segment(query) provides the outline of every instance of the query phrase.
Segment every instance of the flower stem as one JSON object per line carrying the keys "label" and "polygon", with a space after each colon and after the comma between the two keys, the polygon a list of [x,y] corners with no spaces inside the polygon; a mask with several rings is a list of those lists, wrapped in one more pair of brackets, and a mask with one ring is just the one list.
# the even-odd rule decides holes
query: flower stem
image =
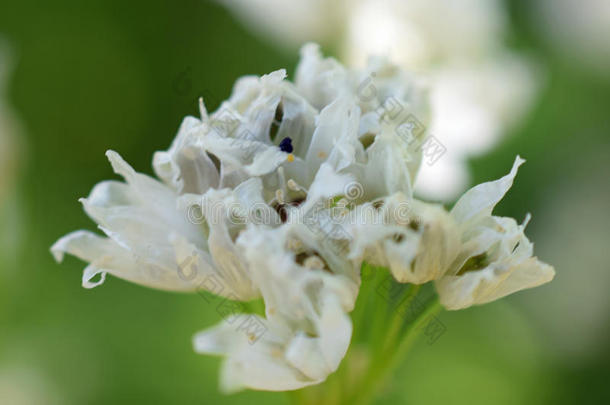
{"label": "flower stem", "polygon": [[359,387],[350,397],[350,400],[346,403],[357,405],[366,405],[373,399],[375,395],[384,385],[394,370],[403,362],[404,358],[413,344],[422,324],[432,315],[438,312],[441,308],[437,298],[427,305],[420,315],[408,326],[404,334],[401,338],[398,348],[394,351],[392,346],[384,350],[381,354],[376,356]]}
{"label": "flower stem", "polygon": [[394,353],[390,353],[390,360],[386,372],[391,373],[399,366],[401,362],[408,353],[420,331],[423,324],[431,317],[439,313],[443,309],[438,298],[433,299],[422,313],[407,329],[398,348]]}
{"label": "flower stem", "polygon": [[[382,352],[385,352],[391,349],[394,344],[397,337],[403,326],[404,322],[404,316],[399,310],[395,310],[392,316],[389,329],[388,328],[386,339],[384,343],[381,347]],[[408,307],[411,303],[419,291],[421,287],[420,285],[411,285],[405,298],[401,298],[399,305]]]}

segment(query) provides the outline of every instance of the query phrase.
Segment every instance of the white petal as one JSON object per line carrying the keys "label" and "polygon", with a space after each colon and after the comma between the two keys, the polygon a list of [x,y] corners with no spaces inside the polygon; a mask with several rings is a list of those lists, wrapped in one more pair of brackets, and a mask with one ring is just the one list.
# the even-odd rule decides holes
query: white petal
{"label": "white petal", "polygon": [[[109,273],[117,277],[146,286],[165,290],[180,291],[194,291],[198,287],[181,276],[176,263],[169,264],[157,261],[153,258],[138,256],[120,246],[109,238],[104,238],[87,231],[77,231],[63,237],[54,244],[51,250],[56,260],[61,261],[65,252],[91,263],[85,270],[83,276],[83,287],[91,288],[103,283],[105,279],[105,273]],[[90,282],[97,274],[101,274],[101,279],[97,282]]]}
{"label": "white petal", "polygon": [[199,137],[206,131],[205,126],[201,121],[193,117],[186,117],[181,125],[176,138],[167,152],[156,152],[153,159],[153,166],[158,177],[180,194],[187,193],[203,193],[212,187],[217,187],[219,182],[219,173],[215,165],[198,141]]}
{"label": "white petal", "polygon": [[318,325],[319,337],[311,337],[302,332],[297,334],[290,343],[286,352],[287,361],[310,378],[317,381],[322,381],[331,373],[337,369],[349,346],[352,330],[351,320],[334,296],[326,296],[323,305],[321,317]]}
{"label": "white petal", "polygon": [[474,305],[487,303],[521,290],[539,286],[552,280],[555,272],[552,267],[532,257],[520,263],[511,265],[507,268],[503,268],[499,265],[493,265],[478,271],[468,272],[460,276],[449,276],[437,281],[436,286],[442,303],[445,308],[452,310],[462,309]]}
{"label": "white petal", "polygon": [[[104,283],[106,276],[106,272],[102,269],[100,269],[92,265],[88,265],[83,272],[82,283],[83,287],[89,289],[94,288]],[[90,281],[98,275],[100,273],[100,279],[96,282]]]}
{"label": "white petal", "polygon": [[316,176],[309,189],[306,202],[302,205],[302,211],[306,212],[316,204],[336,196],[344,195],[350,188],[352,184],[358,188],[358,184],[354,182],[354,178],[350,175],[338,174],[329,163],[323,163],[317,172]]}
{"label": "white petal", "polygon": [[[529,219],[529,214],[524,224],[518,225],[514,219],[488,216],[468,224],[463,231],[463,242],[460,254],[447,274],[435,283],[442,304],[449,309],[460,309],[493,301],[520,290],[535,287],[550,281],[554,275],[554,268],[533,258],[533,246],[524,234],[524,229]],[[468,260],[475,259],[474,263]]]}
{"label": "white petal", "polygon": [[[253,315],[242,315],[232,323],[225,321],[215,327],[199,333],[194,338],[194,347],[196,352],[206,354],[214,354],[227,356],[223,364],[221,374],[221,388],[226,392],[233,392],[246,388],[258,390],[279,391],[298,389],[315,383],[287,363],[283,356],[285,341],[290,338],[288,331],[280,325],[277,326],[270,322]],[[240,322],[256,322],[264,327],[254,340],[249,337],[247,331]]]}
{"label": "white petal", "polygon": [[[351,336],[351,322],[346,312],[353,307],[355,296],[351,281],[343,276],[331,274],[321,270],[302,267],[296,263],[294,254],[285,250],[290,226],[276,229],[259,229],[251,227],[239,236],[238,244],[244,250],[253,278],[260,288],[265,302],[267,324],[273,333],[263,336],[256,344],[249,346],[231,339],[206,338],[199,346],[210,352],[221,353],[227,356],[226,365],[227,375],[239,381],[246,380],[245,386],[268,390],[293,389],[320,382],[336,369],[347,350]],[[273,376],[279,383],[269,382],[269,373],[278,373]],[[225,347],[225,342],[229,342],[229,347]],[[264,366],[269,370],[260,370]]]}
{"label": "white petal", "polygon": [[305,45],[301,48],[301,60],[297,68],[295,81],[297,88],[316,108],[320,109],[329,104],[339,96],[344,90],[345,84],[347,80],[347,73],[344,67],[332,58],[323,58],[321,53],[320,48],[317,44],[310,43]]}
{"label": "white petal", "polygon": [[451,214],[458,223],[463,223],[474,219],[481,216],[490,215],[493,209],[510,188],[517,173],[518,167],[526,161],[517,156],[510,173],[498,180],[480,184],[467,191],[457,202],[451,211]]}
{"label": "white petal", "polygon": [[362,174],[357,177],[362,180],[364,187],[366,200],[371,200],[401,192],[409,196],[412,196],[412,178],[416,175],[409,170],[407,157],[401,152],[403,148],[400,142],[397,138],[383,137],[378,136],[373,143],[367,150],[368,161],[362,169]]}

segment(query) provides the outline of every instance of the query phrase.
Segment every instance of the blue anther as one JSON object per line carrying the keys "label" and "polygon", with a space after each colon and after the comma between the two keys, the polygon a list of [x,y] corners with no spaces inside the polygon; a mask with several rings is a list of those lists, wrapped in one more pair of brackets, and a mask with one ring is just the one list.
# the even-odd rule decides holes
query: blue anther
{"label": "blue anther", "polygon": [[286,137],[280,142],[279,146],[280,150],[287,153],[292,153],[293,151],[292,141],[290,137]]}

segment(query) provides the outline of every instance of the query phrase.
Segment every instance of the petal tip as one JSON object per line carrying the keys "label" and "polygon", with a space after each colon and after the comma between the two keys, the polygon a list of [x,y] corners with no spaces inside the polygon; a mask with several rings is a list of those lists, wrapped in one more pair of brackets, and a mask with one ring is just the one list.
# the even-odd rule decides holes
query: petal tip
{"label": "petal tip", "polygon": [[64,238],[61,238],[51,246],[50,251],[50,252],[53,256],[55,261],[58,263],[62,263],[64,258],[65,254],[64,248],[62,247],[63,243],[62,242]]}

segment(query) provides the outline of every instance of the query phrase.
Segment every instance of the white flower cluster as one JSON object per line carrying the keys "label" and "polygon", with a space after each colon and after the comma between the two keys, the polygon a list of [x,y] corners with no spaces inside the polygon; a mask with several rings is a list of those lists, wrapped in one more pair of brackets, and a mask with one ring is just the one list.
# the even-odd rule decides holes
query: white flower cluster
{"label": "white flower cluster", "polygon": [[[58,261],[66,252],[89,262],[83,274],[83,286],[90,288],[102,283],[107,273],[143,285],[166,290],[189,291],[206,290],[227,299],[222,307],[224,322],[195,336],[194,345],[198,352],[225,356],[221,380],[224,389],[291,390],[322,382],[337,369],[350,344],[352,325],[349,313],[353,310],[360,286],[360,269],[363,262],[387,267],[398,282],[419,284],[434,280],[442,304],[449,309],[458,309],[494,300],[513,292],[545,283],[553,277],[554,269],[532,257],[532,245],[523,234],[525,224],[519,226],[513,219],[491,216],[491,211],[511,185],[522,160],[518,158],[510,174],[498,181],[482,184],[467,192],[451,211],[413,199],[412,185],[425,149],[425,134],[414,129],[413,120],[427,123],[425,94],[416,80],[384,59],[371,59],[363,71],[348,70],[332,59],[323,59],[316,44],[305,45],[294,83],[287,81],[284,69],[261,77],[243,77],[237,81],[230,97],[210,116],[201,102],[201,118],[186,117],[169,151],[156,153],[153,165],[159,181],[134,171],[115,151],[106,153],[115,171],[127,182],[108,181],[98,184],[81,203],[106,236],[79,230],[60,239],[51,249]],[[240,303],[262,298],[265,315],[239,314]]]}
{"label": "white flower cluster", "polygon": [[588,73],[595,73],[607,78],[610,65],[610,48],[607,43],[607,39],[610,35],[610,3],[606,0],[539,0],[530,4],[532,24],[559,53],[571,60],[578,60],[578,69],[588,69]]}
{"label": "white flower cluster", "polygon": [[[502,0],[332,0],[216,0],[225,5],[256,32],[264,33],[269,41],[286,45],[291,49],[313,39],[333,47],[344,61],[351,65],[361,65],[372,53],[387,55],[401,67],[425,74],[430,83],[430,102],[433,115],[429,125],[431,133],[447,148],[447,155],[432,164],[423,165],[416,188],[418,194],[436,200],[449,201],[455,199],[468,185],[471,180],[466,162],[469,157],[479,155],[488,150],[527,112],[540,85],[541,73],[527,56],[510,50],[505,43],[510,22]],[[557,26],[563,32],[578,24],[564,23]],[[597,35],[602,44],[607,36]],[[556,1],[545,1],[555,7]],[[582,3],[574,1],[576,8]],[[558,3],[565,3],[573,0],[563,0]]]}

